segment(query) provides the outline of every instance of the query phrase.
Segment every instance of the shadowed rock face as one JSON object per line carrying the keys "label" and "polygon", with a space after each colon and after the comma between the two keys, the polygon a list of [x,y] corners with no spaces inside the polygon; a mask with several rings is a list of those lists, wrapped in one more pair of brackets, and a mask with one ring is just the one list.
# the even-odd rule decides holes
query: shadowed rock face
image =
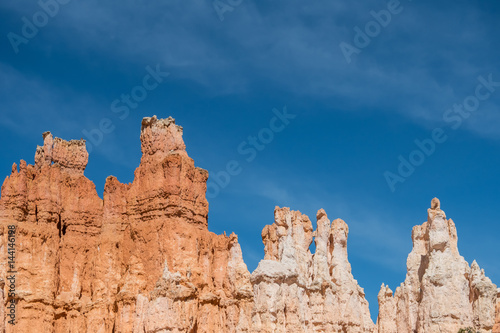
{"label": "shadowed rock face", "polygon": [[480,332],[491,332],[495,322],[495,306],[497,298],[497,288],[474,261],[470,267],[466,261],[459,254],[457,246],[457,233],[454,222],[450,219],[446,219],[446,215],[440,208],[440,201],[436,198],[432,200],[431,207],[428,211],[428,221],[421,225],[413,227],[413,249],[407,259],[407,274],[405,282],[393,292],[383,284],[378,297],[380,307],[377,327],[379,333],[397,333],[458,332],[459,328],[473,327]]}
{"label": "shadowed rock face", "polygon": [[[65,332],[112,333],[123,332],[146,333],[169,332],[325,332],[359,333],[364,332],[446,332],[455,333],[455,327],[474,326],[485,331],[493,326],[497,290],[475,262],[470,268],[458,254],[456,231],[453,222],[446,219],[437,199],[432,201],[428,222],[413,229],[414,248],[408,259],[408,277],[393,297],[391,290],[384,285],[379,295],[380,312],[377,328],[370,318],[364,292],[352,275],[347,256],[348,225],[338,218],[331,223],[323,209],[317,213],[316,231],[307,216],[287,208],[275,208],[275,223],[265,227],[262,234],[266,255],[252,275],[247,270],[236,235],[217,235],[207,230],[208,203],[205,196],[208,172],[196,167],[186,151],[181,129],[173,119],[143,118],[141,134],[142,159],[131,184],[122,184],[113,176],[107,177],[102,200],[97,194],[94,184],[83,175],[89,158],[83,140],[66,141],[52,136],[50,132],[43,133],[44,144],[36,149],[35,165],[14,164],[1,189],[0,208],[0,272],[0,304],[16,300],[16,326],[9,325],[5,306],[0,307],[0,332]],[[9,297],[7,256],[9,228],[16,226],[15,241],[16,295]],[[497,324],[492,332],[500,333],[500,303],[497,307]],[[316,247],[315,253],[310,252],[309,247],[314,240]]]}

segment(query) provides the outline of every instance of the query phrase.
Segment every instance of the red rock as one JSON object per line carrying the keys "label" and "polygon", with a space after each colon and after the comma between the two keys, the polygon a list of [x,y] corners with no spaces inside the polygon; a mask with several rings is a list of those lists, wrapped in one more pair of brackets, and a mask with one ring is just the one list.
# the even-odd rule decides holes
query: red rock
{"label": "red rock", "polygon": [[[0,205],[0,227],[2,256],[6,259],[7,225],[16,225],[17,267],[17,293],[16,326],[7,325],[7,332],[148,332],[164,330],[209,332],[234,331],[239,327],[248,329],[252,300],[250,275],[242,259],[237,237],[213,234],[207,230],[208,203],[205,196],[208,171],[195,167],[192,159],[188,157],[182,138],[182,130],[172,119],[160,120],[153,117],[143,119],[141,138],[143,156],[132,184],[122,184],[114,177],[107,177],[102,201],[97,194],[94,184],[83,175],[88,159],[84,141],[65,141],[44,132],[44,146],[37,148],[34,167],[21,160],[20,171],[15,167],[3,184]],[[1,276],[6,276],[6,262],[2,259],[0,267]]]}
{"label": "red rock", "polygon": [[[98,195],[94,184],[83,175],[89,157],[83,140],[66,141],[52,136],[49,132],[43,133],[44,145],[36,150],[35,165],[15,164],[1,187],[0,210],[0,278],[0,302],[7,305],[14,298],[17,302],[15,326],[8,324],[7,307],[0,307],[0,332],[69,332],[108,333],[127,332],[142,333],[165,332],[266,332],[433,333],[438,329],[447,333],[453,333],[463,325],[500,333],[500,303],[496,288],[475,262],[470,267],[458,253],[456,228],[452,220],[447,220],[438,200],[433,199],[426,223],[413,229],[414,248],[408,259],[408,278],[394,293],[384,285],[378,297],[381,310],[376,327],[371,320],[364,291],[353,277],[347,255],[348,225],[339,218],[331,222],[323,210],[318,211],[315,231],[307,215],[285,208],[275,208],[275,223],[265,227],[262,234],[266,255],[252,275],[247,270],[236,235],[217,235],[208,231],[207,171],[196,167],[186,151],[181,129],[173,119],[143,118],[141,134],[142,157],[131,184],[122,184],[113,176],[107,177],[102,200]],[[15,241],[16,295],[10,296],[7,254],[10,225],[16,226]],[[316,247],[315,253],[310,252],[309,247],[314,240]],[[495,327],[494,310],[497,301]]]}

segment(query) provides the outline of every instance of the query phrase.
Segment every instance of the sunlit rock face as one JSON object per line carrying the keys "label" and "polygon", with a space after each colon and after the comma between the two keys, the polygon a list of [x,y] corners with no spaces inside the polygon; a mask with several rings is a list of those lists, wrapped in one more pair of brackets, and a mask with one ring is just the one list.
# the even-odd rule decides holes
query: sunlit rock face
{"label": "sunlit rock face", "polygon": [[[35,165],[27,165],[24,161],[12,167],[12,174],[4,181],[0,203],[0,248],[2,258],[7,258],[8,225],[16,225],[16,233],[16,326],[8,325],[3,306],[1,331],[16,332],[232,332],[249,330],[253,299],[249,273],[243,261],[236,235],[229,236],[212,234],[207,228],[208,204],[205,195],[208,172],[195,166],[192,159],[188,157],[182,137],[182,130],[173,119],[159,119],[153,117],[143,119],[141,135],[142,159],[131,184],[122,184],[114,177],[107,177],[103,198],[98,197],[94,184],[83,175],[89,158],[83,141],[65,141],[44,132],[44,144],[36,150]],[[0,261],[0,276],[5,277],[8,270],[6,259]],[[11,300],[4,291],[0,296],[4,302]]]}
{"label": "sunlit rock face", "polygon": [[498,289],[497,290],[497,298],[496,311],[496,315],[495,324],[493,329],[493,333],[500,333],[500,288]]}
{"label": "sunlit rock face", "polygon": [[[374,325],[370,317],[368,306],[363,289],[359,287],[351,272],[351,267],[347,258],[347,246],[348,226],[344,221],[338,219],[330,223],[325,212],[321,209],[317,215],[317,227],[314,232],[312,224],[307,216],[287,208],[275,208],[275,223],[265,227],[262,236],[265,247],[265,259],[261,261],[252,275],[255,305],[252,314],[252,329],[257,332],[373,332]],[[316,248],[314,255],[309,249],[314,237]]]}
{"label": "sunlit rock face", "polygon": [[495,323],[495,306],[497,299],[497,288],[474,261],[471,266],[460,256],[457,246],[457,232],[454,222],[450,219],[446,219],[446,215],[440,208],[440,202],[436,197],[432,202],[428,214],[428,221],[412,229],[413,249],[407,259],[407,274],[405,282],[398,287],[393,295],[389,287],[383,285],[378,297],[380,310],[377,325],[378,333],[424,333],[437,332],[456,333],[461,328],[472,327],[481,332],[491,332]]}
{"label": "sunlit rock face", "polygon": [[[276,208],[273,224],[266,226],[262,232],[265,256],[251,275],[246,267],[236,235],[217,235],[208,231],[207,171],[196,167],[186,151],[181,129],[172,118],[147,117],[142,120],[141,141],[142,157],[131,184],[122,184],[113,176],[107,177],[102,200],[98,195],[94,184],[83,175],[89,158],[84,140],[65,141],[47,132],[43,134],[43,145],[36,149],[34,166],[22,161],[13,165],[1,188],[0,211],[0,301],[0,332],[100,333],[237,332],[409,333],[457,332],[459,328],[470,326],[485,332],[500,332],[500,313],[499,292],[475,262],[470,267],[458,253],[455,224],[445,217],[437,199],[433,200],[427,222],[413,229],[414,248],[408,258],[408,272],[406,280],[394,293],[384,284],[379,294],[380,315],[376,326],[371,319],[364,292],[352,275],[347,253],[348,225],[339,218],[331,222],[323,209],[316,214],[316,229],[306,215],[288,208]],[[13,227],[15,230],[15,295],[9,292],[11,285],[8,258]],[[6,306],[13,301],[16,305],[14,326],[8,323],[10,310]],[[313,241],[316,245],[314,254],[309,249]]]}
{"label": "sunlit rock face", "polygon": [[[265,259],[251,278],[243,259],[236,235],[217,235],[208,231],[208,203],[205,196],[208,172],[196,167],[186,151],[181,129],[172,118],[162,119],[151,117],[142,120],[141,141],[142,158],[132,183],[123,185],[113,176],[107,178],[102,200],[97,194],[94,184],[84,176],[89,156],[83,140],[66,141],[52,136],[50,132],[43,133],[44,144],[36,149],[34,166],[21,161],[20,166],[13,165],[11,175],[5,179],[0,200],[0,250],[6,259],[9,226],[16,227],[16,295],[9,298],[4,280],[0,280],[0,300],[6,305],[13,297],[16,302],[16,326],[9,325],[4,306],[0,311],[0,332],[131,332],[138,333],[171,332],[283,332],[293,329],[303,332],[364,332],[373,329],[363,291],[352,277],[346,251],[347,225],[341,220],[329,221],[323,211],[318,212],[318,229],[313,232],[311,223],[305,215],[285,209],[276,209],[276,223],[266,228],[263,233],[266,249]],[[0,262],[0,274],[5,277],[9,269],[6,260]],[[317,249],[314,255],[309,252],[314,235]],[[276,287],[279,295],[267,296]]]}

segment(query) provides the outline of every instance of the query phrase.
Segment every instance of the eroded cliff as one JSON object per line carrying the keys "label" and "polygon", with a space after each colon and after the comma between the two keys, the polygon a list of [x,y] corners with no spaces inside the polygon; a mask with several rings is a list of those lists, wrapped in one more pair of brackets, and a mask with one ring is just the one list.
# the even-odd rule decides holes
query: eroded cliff
{"label": "eroded cliff", "polygon": [[[236,235],[217,235],[208,231],[208,203],[206,199],[207,171],[196,167],[186,151],[181,129],[172,118],[163,119],[143,118],[141,133],[142,157],[131,184],[122,184],[114,177],[107,177],[102,200],[98,197],[94,184],[83,175],[89,158],[83,140],[66,141],[52,136],[50,132],[43,133],[44,144],[36,149],[34,166],[21,161],[19,167],[15,164],[2,186],[0,204],[0,300],[0,332],[83,332],[94,333],[217,332],[432,333],[437,332],[456,333],[459,328],[471,326],[486,332],[500,333],[500,293],[475,262],[470,267],[458,253],[456,228],[452,220],[447,220],[437,199],[433,200],[427,222],[413,229],[413,249],[408,258],[406,280],[394,293],[384,284],[379,294],[380,312],[376,326],[371,319],[364,292],[352,275],[347,253],[348,225],[339,219],[330,222],[324,210],[317,211],[316,230],[306,215],[288,208],[275,208],[275,221],[261,232],[266,256],[251,275],[244,263]],[[15,325],[9,324],[9,305],[15,301]],[[15,293],[9,293],[11,268],[15,269]],[[14,265],[5,260],[13,247],[15,251]],[[315,245],[314,254],[309,249],[313,241]]]}
{"label": "eroded cliff", "polygon": [[[208,205],[205,195],[208,172],[196,167],[185,151],[181,128],[171,118],[162,120],[153,117],[143,119],[141,135],[142,158],[132,184],[122,184],[114,177],[107,177],[102,201],[97,195],[94,184],[83,175],[88,159],[84,141],[65,141],[44,132],[44,146],[37,148],[34,166],[21,161],[19,170],[15,164],[3,185],[0,203],[0,247],[3,258],[7,258],[8,225],[16,225],[16,325],[6,325],[7,317],[3,322],[7,332],[228,332],[248,330],[253,300],[249,273],[243,261],[236,235],[215,235],[207,230]],[[7,276],[7,262],[3,259],[0,263],[0,276]],[[4,303],[11,301],[5,293]]]}
{"label": "eroded cliff", "polygon": [[[338,218],[331,223],[323,209],[317,212],[317,229],[313,231],[312,223],[307,216],[287,208],[281,209],[277,207],[275,211],[275,222],[265,227],[262,236],[265,247],[265,259],[261,261],[252,275],[255,297],[255,308],[252,316],[254,328],[258,332],[347,332],[358,333],[373,332],[374,325],[371,319],[364,291],[353,277],[347,255],[347,247],[348,225]],[[309,249],[314,237],[316,248],[314,255]]]}
{"label": "eroded cliff", "polygon": [[378,296],[379,304],[378,333],[426,333],[437,332],[456,333],[462,328],[471,327],[481,332],[491,332],[495,323],[495,305],[497,301],[497,288],[479,267],[475,260],[470,267],[459,253],[457,246],[458,239],[455,224],[451,219],[446,219],[446,215],[440,208],[440,201],[434,198],[428,211],[428,221],[420,225],[415,226],[412,233],[413,249],[407,258],[407,274],[405,282],[398,287],[394,294],[387,286],[383,285]]}

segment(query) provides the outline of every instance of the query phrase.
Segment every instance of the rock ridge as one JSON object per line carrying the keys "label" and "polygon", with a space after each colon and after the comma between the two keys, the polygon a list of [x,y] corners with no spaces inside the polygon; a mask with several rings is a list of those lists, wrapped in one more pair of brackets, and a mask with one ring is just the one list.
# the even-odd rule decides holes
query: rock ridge
{"label": "rock ridge", "polygon": [[[43,133],[44,145],[36,149],[34,166],[21,161],[19,168],[15,165],[3,184],[0,202],[0,248],[3,258],[7,258],[8,225],[16,225],[17,264],[16,326],[7,325],[5,312],[0,312],[3,320],[0,331],[14,332],[213,332],[247,330],[252,305],[250,275],[244,263],[236,235],[217,235],[207,230],[208,204],[205,195],[208,172],[194,166],[194,162],[187,154],[182,136],[182,128],[171,118],[163,120],[155,116],[143,119],[141,134],[142,157],[132,184],[122,184],[113,176],[107,177],[102,201],[97,195],[94,184],[83,175],[88,159],[84,140],[65,141],[47,132]],[[0,276],[5,277],[8,269],[3,259],[0,263]],[[10,300],[3,287],[1,297],[4,304]]]}
{"label": "rock ridge", "polygon": [[[183,129],[173,118],[161,119],[154,116],[142,119],[140,136],[142,156],[131,184],[122,184],[113,176],[107,177],[102,200],[98,195],[94,185],[84,174],[89,159],[84,140],[65,140],[53,137],[50,132],[43,133],[43,146],[37,146],[34,165],[29,165],[23,160],[12,165],[12,171],[2,184],[0,202],[0,256],[7,258],[9,226],[16,225],[16,295],[10,297],[5,279],[9,268],[6,260],[0,260],[0,302],[6,306],[13,298],[16,302],[16,326],[9,325],[6,307],[0,307],[0,332],[86,332],[90,333],[239,332],[430,333],[438,332],[455,333],[459,328],[471,326],[482,332],[500,333],[500,292],[475,261],[469,266],[458,252],[456,227],[452,219],[447,219],[438,199],[432,199],[426,222],[412,229],[413,249],[407,260],[408,273],[405,282],[394,292],[383,284],[378,296],[380,310],[376,325],[371,319],[365,293],[353,276],[347,253],[348,225],[341,218],[330,221],[324,209],[317,211],[315,227],[307,215],[289,208],[275,207],[274,223],[265,226],[261,233],[265,255],[253,273],[249,272],[243,258],[237,235],[216,235],[208,230],[207,171],[197,167],[187,153],[183,138]],[[316,246],[313,254],[309,248],[313,241]]]}
{"label": "rock ridge", "polygon": [[[373,332],[375,327],[371,319],[364,291],[353,277],[347,257],[347,246],[348,225],[338,218],[331,223],[323,209],[319,210],[317,214],[316,230],[313,229],[310,219],[302,213],[285,208],[275,207],[275,222],[263,228],[262,237],[265,248],[265,257],[252,274],[251,281],[254,287],[254,298],[255,304],[252,316],[253,328],[260,332]],[[316,248],[314,255],[309,249],[314,237]]]}

